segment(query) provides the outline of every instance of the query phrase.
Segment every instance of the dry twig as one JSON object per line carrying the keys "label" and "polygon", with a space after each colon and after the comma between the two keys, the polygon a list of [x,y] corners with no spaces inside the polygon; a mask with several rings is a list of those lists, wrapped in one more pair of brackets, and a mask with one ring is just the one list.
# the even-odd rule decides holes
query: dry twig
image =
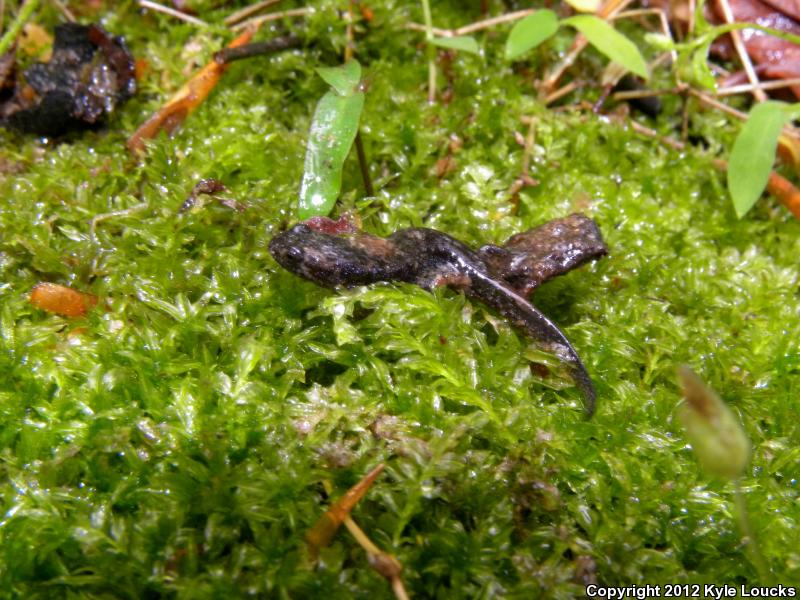
{"label": "dry twig", "polygon": [[460,27],[453,31],[453,35],[457,36],[466,35],[502,24],[509,23],[523,18],[537,11],[534,9],[527,9],[501,15]]}
{"label": "dry twig", "polygon": [[150,0],[139,0],[139,5],[144,8],[163,13],[188,23],[203,27],[208,27],[209,25],[204,21],[193,16],[163,5],[157,3]]}
{"label": "dry twig", "polygon": [[719,97],[744,93],[751,92],[755,89],[766,90],[771,90],[800,85],[800,78],[791,78],[764,82],[760,81],[758,85],[746,84],[720,88],[714,94]]}
{"label": "dry twig", "polygon": [[75,22],[76,18],[72,12],[68,8],[61,0],[52,0],[53,4],[57,7],[67,21],[71,22]]}
{"label": "dry twig", "polygon": [[[432,33],[438,37],[452,37],[465,35],[493,27],[500,24],[509,23],[523,18],[537,11],[535,9],[527,9],[501,15],[454,29],[431,28]],[[413,22],[406,25],[406,29],[422,32],[426,32],[428,28],[423,24]]]}
{"label": "dry twig", "polygon": [[681,93],[679,89],[674,88],[669,89],[651,90],[650,89],[623,91],[616,92],[610,96],[614,101],[624,101],[633,99],[637,99],[653,97],[664,95]]}
{"label": "dry twig", "polygon": [[[748,79],[753,86],[757,86],[760,82],[756,74],[744,45],[739,31],[731,31],[729,34],[734,44],[735,48]],[[719,0],[719,6],[721,7],[726,23],[730,24],[735,21],[728,0]],[[754,96],[758,102],[764,102],[767,98],[766,93],[756,87],[753,91]]]}
{"label": "dry twig", "polygon": [[227,47],[219,51],[214,54],[214,60],[218,63],[223,64],[227,64],[234,61],[284,50],[301,46],[303,42],[302,38],[289,34],[289,35],[276,37],[272,39],[249,43],[243,45]]}
{"label": "dry twig", "polygon": [[401,578],[402,566],[396,558],[392,555],[384,552],[374,544],[371,540],[348,515],[343,521],[348,530],[367,553],[369,562],[372,567],[389,581],[398,600],[408,600],[409,598]]}
{"label": "dry twig", "polygon": [[344,51],[344,62],[350,61],[353,57],[354,51],[354,0],[349,0],[348,5],[346,28],[346,43]]}
{"label": "dry twig", "polygon": [[724,112],[740,120],[747,120],[748,115],[747,114],[717,100],[713,97],[701,91],[691,88],[687,88],[688,93],[698,99],[701,103]]}
{"label": "dry twig", "polygon": [[[431,30],[434,35],[438,37],[451,37],[455,36],[454,30],[450,29],[444,29],[433,27],[432,26]],[[413,22],[408,24],[404,27],[409,30],[416,31],[424,33],[428,31],[424,24],[423,24]]]}
{"label": "dry twig", "polygon": [[314,7],[304,7],[302,8],[292,9],[280,12],[258,16],[236,24],[230,28],[235,31],[240,31],[252,28],[257,28],[267,22],[279,20],[286,18],[302,17],[315,13]]}
{"label": "dry twig", "polygon": [[257,13],[262,11],[262,10],[280,2],[282,0],[264,0],[238,10],[231,14],[223,20],[224,24],[229,27]]}
{"label": "dry twig", "polygon": [[573,80],[560,88],[552,92],[545,97],[544,104],[547,105],[551,104],[582,86],[582,82],[577,80]]}

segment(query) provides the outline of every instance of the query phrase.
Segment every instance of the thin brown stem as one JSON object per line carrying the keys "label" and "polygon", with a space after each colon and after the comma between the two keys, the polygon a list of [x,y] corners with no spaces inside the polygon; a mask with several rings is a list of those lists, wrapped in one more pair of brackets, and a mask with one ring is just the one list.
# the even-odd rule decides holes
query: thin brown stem
{"label": "thin brown stem", "polygon": [[219,51],[214,54],[214,59],[217,63],[226,64],[238,60],[280,51],[301,46],[303,41],[302,39],[294,35],[287,35],[264,41],[251,43],[231,48],[225,48]]}
{"label": "thin brown stem", "polygon": [[677,58],[677,52],[671,52],[669,53],[665,53],[659,56],[648,64],[648,68],[649,72],[653,72],[660,66],[670,60],[674,62]]}
{"label": "thin brown stem", "polygon": [[534,9],[525,9],[501,15],[467,25],[454,30],[454,35],[458,36],[465,35],[493,27],[497,25],[508,23],[521,19],[537,11]]}
{"label": "thin brown stem", "polygon": [[[746,50],[739,31],[731,31],[729,34],[733,42],[741,63],[744,69],[748,79],[753,86],[757,86],[760,83]],[[719,0],[719,5],[721,8],[726,22],[730,24],[735,21],[728,0]],[[758,102],[764,102],[767,98],[766,93],[759,89],[755,88],[752,93]]]}
{"label": "thin brown stem", "polygon": [[[455,35],[454,30],[450,29],[444,29],[435,27],[431,27],[431,32],[437,37],[452,37]],[[426,33],[428,30],[424,24],[412,22],[406,25],[405,28],[409,30],[419,32]]]}
{"label": "thin brown stem", "polygon": [[614,100],[618,101],[653,97],[670,94],[678,93],[678,89],[672,89],[650,90],[633,90],[616,92],[610,96]]}
{"label": "thin brown stem", "polygon": [[343,521],[347,529],[365,551],[371,554],[378,554],[382,552],[353,520],[349,515]]}
{"label": "thin brown stem", "polygon": [[282,0],[264,0],[255,3],[242,9],[238,10],[231,14],[223,20],[224,24],[229,27],[281,1]]}
{"label": "thin brown stem", "polygon": [[[454,29],[445,29],[433,27],[431,30],[437,37],[452,37],[466,35],[490,28],[499,25],[516,21],[536,12],[536,9],[526,9],[501,15],[484,20],[476,22]],[[406,25],[407,29],[415,31],[426,32],[428,28],[423,24],[413,22]]]}
{"label": "thin brown stem", "polygon": [[740,120],[746,120],[748,116],[747,114],[731,107],[717,100],[713,97],[703,92],[692,88],[688,88],[688,93],[698,99],[699,101],[707,106],[720,110]]}
{"label": "thin brown stem", "polygon": [[52,0],[53,4],[57,7],[64,17],[68,22],[75,22],[76,18],[75,16],[64,3],[59,0]]}
{"label": "thin brown stem", "polygon": [[564,73],[575,61],[588,44],[588,42],[582,34],[578,34],[571,47],[568,53],[557,65],[545,81],[543,85],[543,89],[548,92],[554,88]]}
{"label": "thin brown stem", "polygon": [[755,86],[751,84],[746,84],[721,88],[716,91],[715,95],[719,97],[742,93],[751,92],[756,88],[762,90],[771,90],[800,85],[800,78],[793,78],[774,81],[762,82]]}
{"label": "thin brown stem", "polygon": [[[691,88],[687,88],[688,93],[697,98],[702,104],[722,111],[743,121],[746,121],[749,115],[746,113],[737,110],[717,100],[713,97],[703,92]],[[800,139],[800,131],[796,128],[787,124],[782,128],[782,133],[796,141]]]}
{"label": "thin brown stem", "polygon": [[369,171],[369,166],[366,157],[360,132],[360,131],[356,133],[355,144],[360,168],[365,190],[367,197],[375,197],[374,189]]}
{"label": "thin brown stem", "polygon": [[635,9],[623,11],[617,13],[608,19],[610,20],[614,20],[626,18],[630,18],[638,16],[645,16],[663,14],[663,12],[661,9],[649,8],[644,9]]}
{"label": "thin brown stem", "polygon": [[251,18],[245,21],[237,23],[230,28],[233,30],[238,31],[250,28],[257,28],[267,22],[281,20],[285,18],[300,17],[304,17],[314,13],[315,9],[311,7],[304,7],[302,8],[292,9]]}
{"label": "thin brown stem", "polygon": [[370,564],[376,571],[390,581],[393,591],[398,600],[408,600],[408,596],[401,578],[402,566],[396,558],[377,547],[360,527],[355,522],[351,517],[347,516],[344,520],[344,524],[350,533],[367,553]]}
{"label": "thin brown stem", "polygon": [[551,104],[575,90],[581,87],[582,83],[578,81],[572,81],[558,89],[546,96],[544,101],[545,105]]}
{"label": "thin brown stem", "polygon": [[404,587],[402,580],[398,578],[392,581],[392,589],[395,595],[398,600],[409,600],[409,596]]}
{"label": "thin brown stem", "polygon": [[346,27],[346,42],[344,50],[344,62],[350,61],[353,57],[354,51],[354,0],[349,0]]}
{"label": "thin brown stem", "polygon": [[203,27],[208,27],[208,23],[195,17],[169,7],[160,4],[151,0],[139,0],[139,5],[143,8],[145,8],[168,15],[188,23]]}
{"label": "thin brown stem", "polygon": [[685,95],[683,98],[681,116],[681,140],[686,141],[688,140],[689,133],[690,117],[691,119],[690,110],[690,101]]}
{"label": "thin brown stem", "polygon": [[676,150],[684,150],[686,146],[685,143],[670,137],[663,136],[654,130],[643,125],[632,119],[625,122],[635,131],[640,134],[657,140],[661,143]]}

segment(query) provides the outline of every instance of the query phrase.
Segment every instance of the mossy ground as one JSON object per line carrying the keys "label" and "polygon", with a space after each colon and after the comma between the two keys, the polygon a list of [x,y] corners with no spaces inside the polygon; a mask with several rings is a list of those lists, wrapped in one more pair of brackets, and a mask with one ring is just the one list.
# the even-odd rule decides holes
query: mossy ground
{"label": "mossy ground", "polygon": [[[503,29],[479,36],[484,56],[457,56],[451,67],[453,101],[426,105],[426,58],[421,35],[402,28],[422,15],[415,2],[373,0],[374,22],[360,32],[356,48],[369,84],[362,131],[378,194],[377,202],[362,201],[356,160],[348,160],[342,207],[357,207],[368,229],[384,234],[408,225],[433,226],[474,244],[492,241],[578,209],[596,218],[612,251],[609,257],[548,284],[535,295],[538,306],[566,329],[600,390],[596,418],[582,421],[579,397],[557,368],[503,321],[457,293],[391,285],[335,293],[301,281],[279,268],[266,251],[270,236],[293,219],[310,116],[325,87],[313,68],[340,62],[345,30],[331,0],[295,29],[312,40],[305,49],[233,65],[216,91],[172,139],[155,140],[140,165],[124,151],[125,138],[228,38],[221,28],[202,31],[159,14],[139,15],[133,1],[100,11],[103,23],[151,65],[138,94],[104,129],[53,143],[2,131],[0,203],[0,594],[28,598],[391,597],[389,588],[344,531],[311,567],[303,536],[331,502],[323,482],[338,496],[380,461],[388,467],[353,516],[381,547],[399,557],[408,589],[417,597],[574,597],[592,580],[607,584],[687,582],[759,583],[734,519],[731,486],[702,475],[674,415],[679,396],[674,367],[690,363],[739,414],[755,449],[744,484],[755,529],[776,582],[800,584],[800,502],[798,498],[800,363],[799,223],[769,197],[739,221],[709,158],[729,146],[738,125],[694,107],[690,131],[709,147],[677,153],[590,113],[549,111],[536,101],[531,82],[570,40],[557,38],[516,69],[502,61]],[[27,295],[40,280],[64,284],[107,298],[108,308],[76,321],[46,314],[29,305]],[[523,189],[516,214],[505,193],[519,173],[523,150],[513,139],[524,115],[537,118],[532,174],[540,185]],[[240,213],[216,204],[178,215],[189,190],[203,177],[218,177],[247,209]],[[437,25],[460,25],[479,18],[477,2],[433,3]],[[440,181],[433,172],[453,133],[463,141],[454,172]],[[204,20],[220,22],[234,3],[196,3]],[[681,122],[674,102],[652,126],[668,134]],[[530,373],[530,359],[550,364],[554,374],[543,378]],[[59,17],[48,5],[37,20],[51,26]],[[135,208],[99,222],[93,216]],[[589,52],[584,67],[603,63]]]}

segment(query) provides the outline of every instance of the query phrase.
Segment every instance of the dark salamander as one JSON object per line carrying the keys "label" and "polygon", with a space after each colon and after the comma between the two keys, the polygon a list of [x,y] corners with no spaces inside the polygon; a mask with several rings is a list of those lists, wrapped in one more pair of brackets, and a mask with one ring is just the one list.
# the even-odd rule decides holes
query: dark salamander
{"label": "dark salamander", "polygon": [[525,298],[542,282],[608,252],[594,221],[578,213],[513,236],[503,247],[488,245],[475,252],[463,243],[440,231],[424,228],[402,229],[384,239],[355,229],[347,221],[313,218],[275,236],[268,246],[276,261],[292,273],[326,287],[349,287],[380,282],[400,281],[415,284],[429,290],[442,285],[450,286],[494,309],[550,352],[569,364],[571,373],[585,400],[586,413],[594,413],[596,393],[588,372],[571,344],[559,328]]}

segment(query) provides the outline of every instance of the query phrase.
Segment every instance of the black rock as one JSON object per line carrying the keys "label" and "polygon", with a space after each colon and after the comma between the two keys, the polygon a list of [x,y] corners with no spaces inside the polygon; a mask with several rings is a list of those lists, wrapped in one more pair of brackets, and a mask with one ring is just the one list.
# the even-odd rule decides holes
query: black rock
{"label": "black rock", "polygon": [[56,26],[52,58],[48,63],[37,63],[25,70],[21,81],[17,81],[12,96],[0,104],[0,125],[39,135],[57,136],[73,130],[89,128],[100,124],[112,111],[135,93],[136,88],[134,60],[121,37],[111,36],[99,26],[69,23]]}

